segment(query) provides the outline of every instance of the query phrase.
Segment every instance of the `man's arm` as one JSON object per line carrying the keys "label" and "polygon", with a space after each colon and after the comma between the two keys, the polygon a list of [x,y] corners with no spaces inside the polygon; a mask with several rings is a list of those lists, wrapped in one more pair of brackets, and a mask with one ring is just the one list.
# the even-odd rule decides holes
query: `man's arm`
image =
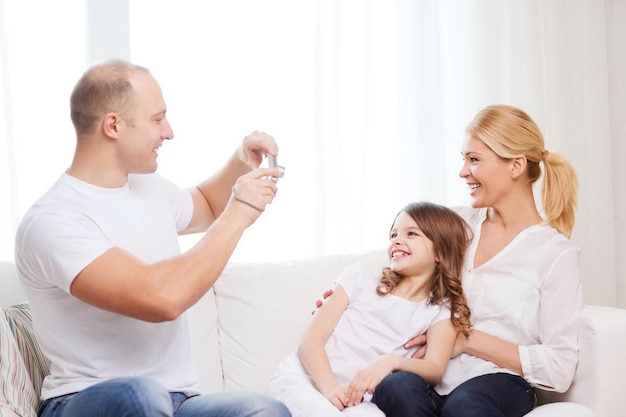
{"label": "man's arm", "polygon": [[[243,233],[260,215],[267,205],[271,203],[277,191],[276,182],[269,177],[282,175],[278,169],[262,168],[250,172],[251,168],[259,165],[265,153],[277,152],[277,147],[272,137],[263,133],[255,132],[245,138],[243,144],[229,160],[222,170],[200,185],[198,190],[192,194],[194,209],[192,220],[185,231],[204,231],[205,235],[188,251],[176,257],[151,264],[146,264],[131,254],[119,248],[112,248],[94,260],[75,277],[70,288],[71,294],[83,301],[103,309],[143,320],[154,322],[173,320],[194,304],[211,288],[222,272]],[[242,171],[247,173],[237,177]]]}
{"label": "man's arm", "polygon": [[[246,228],[255,221],[260,214],[257,210],[231,199],[223,213],[212,224],[201,239],[188,251],[175,257],[151,264],[146,264],[131,254],[119,248],[113,248],[98,257],[79,273],[72,282],[70,289],[71,294],[85,302],[100,308],[146,321],[157,322],[173,320],[194,304],[210,289],[221,273]],[[262,201],[250,199],[263,208],[272,200],[268,197]],[[275,188],[275,184],[270,180],[265,180],[270,188]],[[256,171],[246,175],[263,175]]]}
{"label": "man's arm", "polygon": [[[190,223],[180,234],[204,232],[207,228],[224,210],[232,193],[232,189],[238,179],[243,175],[259,167],[266,153],[275,156],[278,152],[278,147],[273,137],[262,132],[255,131],[245,137],[241,146],[236,150],[223,167],[212,176],[190,189],[194,207],[194,212]],[[276,170],[272,170],[268,175],[279,177]]]}

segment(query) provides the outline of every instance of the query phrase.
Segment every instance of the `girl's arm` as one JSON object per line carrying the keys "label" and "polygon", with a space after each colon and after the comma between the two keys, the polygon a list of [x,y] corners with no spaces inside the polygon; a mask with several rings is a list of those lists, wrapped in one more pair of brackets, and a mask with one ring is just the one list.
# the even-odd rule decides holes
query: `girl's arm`
{"label": "girl's arm", "polygon": [[349,303],[349,297],[341,285],[337,284],[334,289],[333,297],[328,298],[325,303],[321,306],[313,317],[298,346],[298,354],[305,369],[314,382],[318,390],[331,401],[341,410],[346,403],[338,404],[331,398],[340,386],[331,367],[325,347],[326,343]]}
{"label": "girl's arm", "polygon": [[359,403],[366,391],[371,394],[384,377],[395,371],[408,371],[418,374],[429,384],[436,385],[442,378],[451,356],[457,333],[450,320],[441,320],[429,328],[427,332],[428,348],[423,359],[415,359],[392,355],[384,355],[356,374],[347,390],[349,404]]}

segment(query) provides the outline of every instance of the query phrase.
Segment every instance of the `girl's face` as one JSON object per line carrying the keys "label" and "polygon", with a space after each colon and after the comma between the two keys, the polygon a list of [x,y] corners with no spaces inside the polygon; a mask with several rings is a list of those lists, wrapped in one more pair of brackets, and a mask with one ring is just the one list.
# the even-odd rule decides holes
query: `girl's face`
{"label": "girl's face", "polygon": [[483,207],[494,207],[500,199],[510,191],[511,179],[510,170],[511,162],[502,159],[486,145],[482,141],[475,139],[470,136],[466,136],[464,140],[462,148],[463,166],[458,175],[465,180],[469,188],[472,207],[476,208]]}
{"label": "girl's face", "polygon": [[390,232],[389,240],[388,255],[391,269],[405,277],[420,275],[424,275],[431,276],[435,269],[436,263],[436,259],[433,242],[428,238],[424,234],[419,228],[413,218],[405,212],[401,212],[397,217]]}

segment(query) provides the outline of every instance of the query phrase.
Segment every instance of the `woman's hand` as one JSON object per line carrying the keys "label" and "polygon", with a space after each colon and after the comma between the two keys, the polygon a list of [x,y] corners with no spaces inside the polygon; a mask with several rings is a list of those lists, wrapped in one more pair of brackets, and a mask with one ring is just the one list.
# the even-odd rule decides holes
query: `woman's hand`
{"label": "woman's hand", "polygon": [[[421,334],[409,340],[404,346],[407,350],[416,347],[418,347],[416,351],[411,357],[414,359],[423,359],[425,356],[427,348],[427,339],[426,334]],[[473,330],[469,330],[469,334],[468,338],[459,332],[457,335],[453,349],[451,354],[451,358],[455,357],[465,352],[466,346],[468,342]]]}
{"label": "woman's hand", "polygon": [[469,330],[469,334],[468,336],[464,336],[461,332],[458,333],[456,339],[451,356],[452,358],[457,356],[465,352],[465,347],[469,340],[469,336],[471,336],[473,330]]}
{"label": "woman's hand", "polygon": [[405,343],[404,347],[408,350],[417,347],[417,349],[410,358],[417,359],[423,359],[426,354],[426,348],[427,340],[426,333],[416,336]]}
{"label": "woman's hand", "polygon": [[[315,303],[315,309],[311,311],[312,316],[314,314],[315,314],[318,309],[322,306],[323,302],[323,301],[318,299]],[[333,290],[331,289],[327,289],[323,294],[322,299],[325,300],[333,294]]]}

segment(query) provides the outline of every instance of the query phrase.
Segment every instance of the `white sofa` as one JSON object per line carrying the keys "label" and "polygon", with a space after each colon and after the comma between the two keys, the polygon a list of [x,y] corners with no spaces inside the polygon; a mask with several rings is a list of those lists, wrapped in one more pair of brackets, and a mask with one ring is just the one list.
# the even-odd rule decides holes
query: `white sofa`
{"label": "white sofa", "polygon": [[[262,392],[279,361],[295,348],[300,335],[310,319],[315,302],[346,266],[359,260],[378,267],[385,263],[384,251],[376,251],[365,254],[347,254],[276,263],[235,263],[229,264],[212,290],[188,312],[193,341],[194,356],[200,376],[200,389],[205,392],[227,390],[245,390]],[[580,321],[580,359],[574,382],[568,392],[562,394],[542,392],[538,394],[540,405],[527,415],[530,417],[588,417],[618,417],[624,415],[621,378],[626,370],[626,310],[601,306],[585,305]],[[0,306],[5,307],[24,300],[12,264],[0,264]]]}

